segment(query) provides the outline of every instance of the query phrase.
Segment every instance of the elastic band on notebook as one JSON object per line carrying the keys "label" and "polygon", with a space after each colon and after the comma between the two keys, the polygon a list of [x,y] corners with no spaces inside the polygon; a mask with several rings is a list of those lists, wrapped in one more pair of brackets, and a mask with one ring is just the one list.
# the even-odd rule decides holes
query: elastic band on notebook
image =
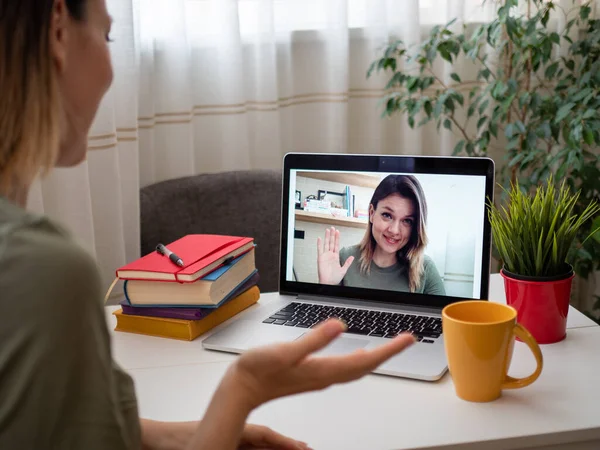
{"label": "elastic band on notebook", "polygon": [[113,289],[117,282],[118,282],[119,278],[118,277],[114,279],[114,280],[110,286],[105,296],[104,300],[104,304],[106,304],[109,297]]}

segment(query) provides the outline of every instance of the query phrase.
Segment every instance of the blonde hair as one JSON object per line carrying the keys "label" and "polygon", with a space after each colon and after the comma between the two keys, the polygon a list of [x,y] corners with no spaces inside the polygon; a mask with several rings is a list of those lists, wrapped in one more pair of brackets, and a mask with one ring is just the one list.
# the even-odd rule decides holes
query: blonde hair
{"label": "blonde hair", "polygon": [[[415,209],[415,225],[411,231],[411,235],[407,244],[397,253],[398,261],[408,263],[409,271],[408,276],[410,292],[415,292],[419,289],[424,269],[424,250],[428,242],[426,230],[427,210],[427,203],[421,185],[415,177],[410,175],[389,175],[379,183],[370,201],[370,207],[376,210],[378,202],[391,195],[397,194],[412,201]],[[359,245],[360,251],[360,269],[362,273],[369,274],[374,252],[377,245],[372,233],[372,224],[369,220],[365,234]]]}
{"label": "blonde hair", "polygon": [[47,172],[56,162],[59,152],[60,105],[58,88],[50,50],[50,23],[54,2],[50,0],[0,0],[0,90],[2,97],[0,104],[0,194],[10,197],[22,186],[30,184],[39,174]]}

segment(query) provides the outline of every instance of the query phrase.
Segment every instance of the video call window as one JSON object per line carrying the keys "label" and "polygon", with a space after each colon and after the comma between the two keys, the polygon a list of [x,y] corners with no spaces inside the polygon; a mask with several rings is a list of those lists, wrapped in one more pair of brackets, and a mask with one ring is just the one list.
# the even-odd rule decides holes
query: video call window
{"label": "video call window", "polygon": [[479,298],[485,204],[485,176],[292,170],[290,176],[288,244],[286,267],[286,280],[292,281],[470,298]]}

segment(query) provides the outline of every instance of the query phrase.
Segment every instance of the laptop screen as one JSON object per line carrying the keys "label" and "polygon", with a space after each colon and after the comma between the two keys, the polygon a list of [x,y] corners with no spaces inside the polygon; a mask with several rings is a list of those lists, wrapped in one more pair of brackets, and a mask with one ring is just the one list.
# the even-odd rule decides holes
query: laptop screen
{"label": "laptop screen", "polygon": [[486,298],[488,290],[490,252],[490,236],[486,202],[492,196],[493,178],[493,164],[489,159],[354,155],[288,154],[284,163],[284,186],[281,283],[281,292],[335,296],[420,305],[442,306],[456,300]]}

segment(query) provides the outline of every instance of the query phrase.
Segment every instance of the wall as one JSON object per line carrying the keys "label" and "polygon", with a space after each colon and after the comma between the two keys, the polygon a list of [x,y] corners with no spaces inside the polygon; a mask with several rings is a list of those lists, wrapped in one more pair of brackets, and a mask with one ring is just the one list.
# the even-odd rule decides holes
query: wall
{"label": "wall", "polygon": [[[323,238],[327,225],[308,222],[302,222],[298,221],[296,224],[296,229],[305,231],[305,236],[303,240],[295,239],[294,266],[298,281],[318,283],[317,268],[317,237]],[[364,234],[364,230],[350,227],[337,227],[340,231],[340,248],[353,245],[359,242],[362,238]]]}
{"label": "wall", "polygon": [[[438,175],[416,175],[423,188],[429,209],[427,228],[429,243],[425,252],[435,263],[444,281],[447,294],[452,296],[472,298],[474,290],[478,293],[481,262],[485,185],[485,179],[481,177]],[[322,236],[329,225],[297,220],[294,229],[304,231],[304,239],[294,239],[293,263],[298,281],[317,283],[317,237]],[[295,189],[301,190],[303,200],[307,195],[317,195],[318,189],[339,192],[344,192],[345,184],[297,176]],[[345,226],[335,227],[340,229],[340,248],[359,243],[364,234],[364,229]],[[356,208],[367,209],[374,189],[351,185],[352,192],[356,195]],[[388,175],[377,173],[377,177],[382,178]]]}
{"label": "wall", "polygon": [[[300,190],[303,199],[310,195],[317,195],[318,190],[326,190],[334,192],[343,192],[345,188],[345,184],[298,176],[296,178],[296,190]],[[371,197],[373,193],[373,189],[359,186],[351,186],[352,192],[355,196],[356,209],[360,209],[367,210]],[[386,174],[377,174],[376,178],[381,179]]]}
{"label": "wall", "polygon": [[[318,283],[317,266],[317,237],[323,238],[326,230],[330,225],[321,224],[303,221],[296,221],[295,229],[305,231],[304,239],[294,239],[294,267],[299,281]],[[339,183],[297,176],[296,181],[296,189],[301,191],[302,199],[310,195],[317,196],[318,190],[326,190],[334,192],[343,192],[346,185]],[[336,226],[340,231],[340,248],[358,243],[364,235],[364,229],[344,226]],[[351,186],[355,199],[356,209],[367,210],[373,191],[373,189],[356,186]]]}
{"label": "wall", "polygon": [[476,286],[478,291],[481,262],[485,192],[485,178],[439,175],[419,175],[418,178],[422,185],[428,204],[429,212],[427,230],[429,241],[426,252],[434,261],[443,278],[447,294],[459,297],[474,297],[473,292]]}

